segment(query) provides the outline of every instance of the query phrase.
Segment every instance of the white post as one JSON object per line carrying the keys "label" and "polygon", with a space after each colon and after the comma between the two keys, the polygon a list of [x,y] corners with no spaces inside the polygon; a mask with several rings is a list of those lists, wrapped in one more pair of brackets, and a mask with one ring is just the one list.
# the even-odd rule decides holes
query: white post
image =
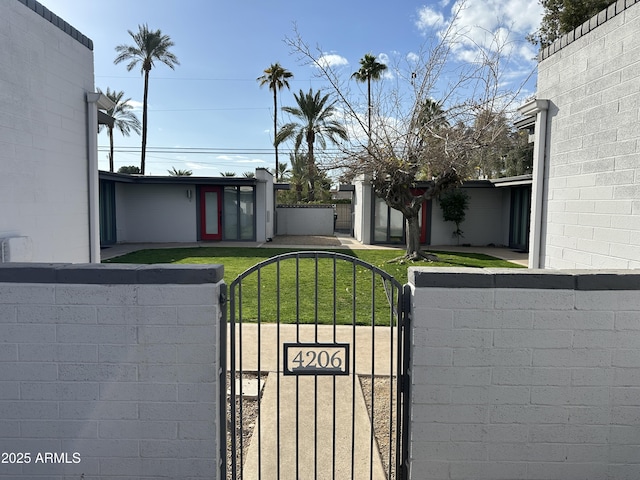
{"label": "white post", "polygon": [[89,253],[90,263],[100,263],[100,235],[99,212],[99,176],[97,146],[98,122],[98,109],[107,110],[115,106],[113,102],[102,93],[87,92],[86,99],[88,105],[87,110],[87,132],[88,178],[89,232]]}
{"label": "white post", "polygon": [[544,266],[541,257],[542,229],[542,218],[544,195],[544,184],[546,149],[547,125],[547,113],[549,105],[549,100],[533,100],[518,109],[523,115],[528,116],[536,115],[533,158],[533,178],[531,212],[531,216],[529,264],[529,268],[541,268]]}

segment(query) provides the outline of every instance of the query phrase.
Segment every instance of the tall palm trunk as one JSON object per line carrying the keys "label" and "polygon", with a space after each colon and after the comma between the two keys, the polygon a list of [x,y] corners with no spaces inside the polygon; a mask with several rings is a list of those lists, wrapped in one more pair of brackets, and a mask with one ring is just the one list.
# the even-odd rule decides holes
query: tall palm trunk
{"label": "tall palm trunk", "polygon": [[368,146],[370,149],[371,145],[371,121],[372,113],[371,90],[371,76],[367,76],[368,98],[368,133],[367,131],[368,137]]}
{"label": "tall palm trunk", "polygon": [[308,198],[309,202],[315,202],[315,170],[314,147],[314,133],[312,130],[307,134],[308,154],[308,177],[309,187]]}
{"label": "tall palm trunk", "polygon": [[278,182],[279,163],[278,150],[278,145],[275,141],[277,134],[277,91],[274,87],[273,95],[274,99],[274,136],[275,158],[275,178]]}
{"label": "tall palm trunk", "polygon": [[109,164],[110,172],[114,172],[114,146],[113,131],[113,127],[109,127],[108,129],[109,133],[110,146],[109,157]]}
{"label": "tall palm trunk", "polygon": [[150,69],[145,68],[144,85],[143,108],[142,133],[141,158],[141,174],[145,176],[146,147],[147,143],[147,120],[148,98],[148,93],[149,73]]}

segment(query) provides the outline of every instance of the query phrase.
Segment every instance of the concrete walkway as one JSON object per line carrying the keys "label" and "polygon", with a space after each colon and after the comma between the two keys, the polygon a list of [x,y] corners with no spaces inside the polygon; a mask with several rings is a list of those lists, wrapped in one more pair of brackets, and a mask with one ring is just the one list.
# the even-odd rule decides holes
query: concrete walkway
{"label": "concrete walkway", "polygon": [[[261,404],[259,442],[256,425],[244,465],[243,478],[257,479],[260,468],[260,478],[267,480],[330,479],[387,479],[376,444],[371,448],[372,428],[359,381],[358,375],[389,375],[395,364],[391,358],[391,351],[395,349],[390,327],[373,327],[325,326],[300,325],[281,325],[279,329],[275,324],[243,324],[242,329],[242,355],[236,351],[236,363],[245,371],[269,372],[264,388]],[[351,353],[350,376],[283,376],[282,345],[287,342],[317,342],[349,343]]]}

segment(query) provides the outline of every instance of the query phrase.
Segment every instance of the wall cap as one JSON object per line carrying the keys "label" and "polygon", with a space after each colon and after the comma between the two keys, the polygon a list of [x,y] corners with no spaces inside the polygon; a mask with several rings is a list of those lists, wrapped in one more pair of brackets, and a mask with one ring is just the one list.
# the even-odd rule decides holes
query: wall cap
{"label": "wall cap", "polygon": [[639,0],[626,0],[626,5],[623,0],[618,0],[573,30],[563,35],[553,43],[547,47],[540,50],[537,61],[541,62],[588,33],[637,3]]}
{"label": "wall cap", "polygon": [[622,290],[640,290],[640,270],[553,270],[531,269],[512,269],[508,268],[496,269],[410,267],[408,271],[408,282],[416,288],[475,288],[512,289],[557,289],[583,291]]}
{"label": "wall cap", "polygon": [[156,264],[149,265],[125,264],[86,264],[6,263],[0,265],[0,283],[91,284],[121,285],[126,284],[198,284],[217,283],[223,281],[224,267],[218,264],[198,265]]}
{"label": "wall cap", "polygon": [[93,41],[54,13],[45,7],[36,0],[18,0],[18,1],[55,26],[93,52]]}

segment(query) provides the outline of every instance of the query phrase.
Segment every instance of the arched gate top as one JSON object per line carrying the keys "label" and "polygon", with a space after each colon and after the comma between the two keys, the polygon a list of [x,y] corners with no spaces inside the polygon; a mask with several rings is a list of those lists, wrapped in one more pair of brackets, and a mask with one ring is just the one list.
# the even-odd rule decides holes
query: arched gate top
{"label": "arched gate top", "polygon": [[396,287],[402,289],[402,284],[387,272],[376,266],[350,255],[337,252],[327,251],[304,250],[302,251],[290,252],[274,256],[251,267],[240,274],[234,279],[230,286],[232,288],[238,283],[248,276],[266,266],[286,260],[294,259],[309,258],[313,259],[326,258],[340,260],[362,267],[374,272],[385,280],[389,281]]}

